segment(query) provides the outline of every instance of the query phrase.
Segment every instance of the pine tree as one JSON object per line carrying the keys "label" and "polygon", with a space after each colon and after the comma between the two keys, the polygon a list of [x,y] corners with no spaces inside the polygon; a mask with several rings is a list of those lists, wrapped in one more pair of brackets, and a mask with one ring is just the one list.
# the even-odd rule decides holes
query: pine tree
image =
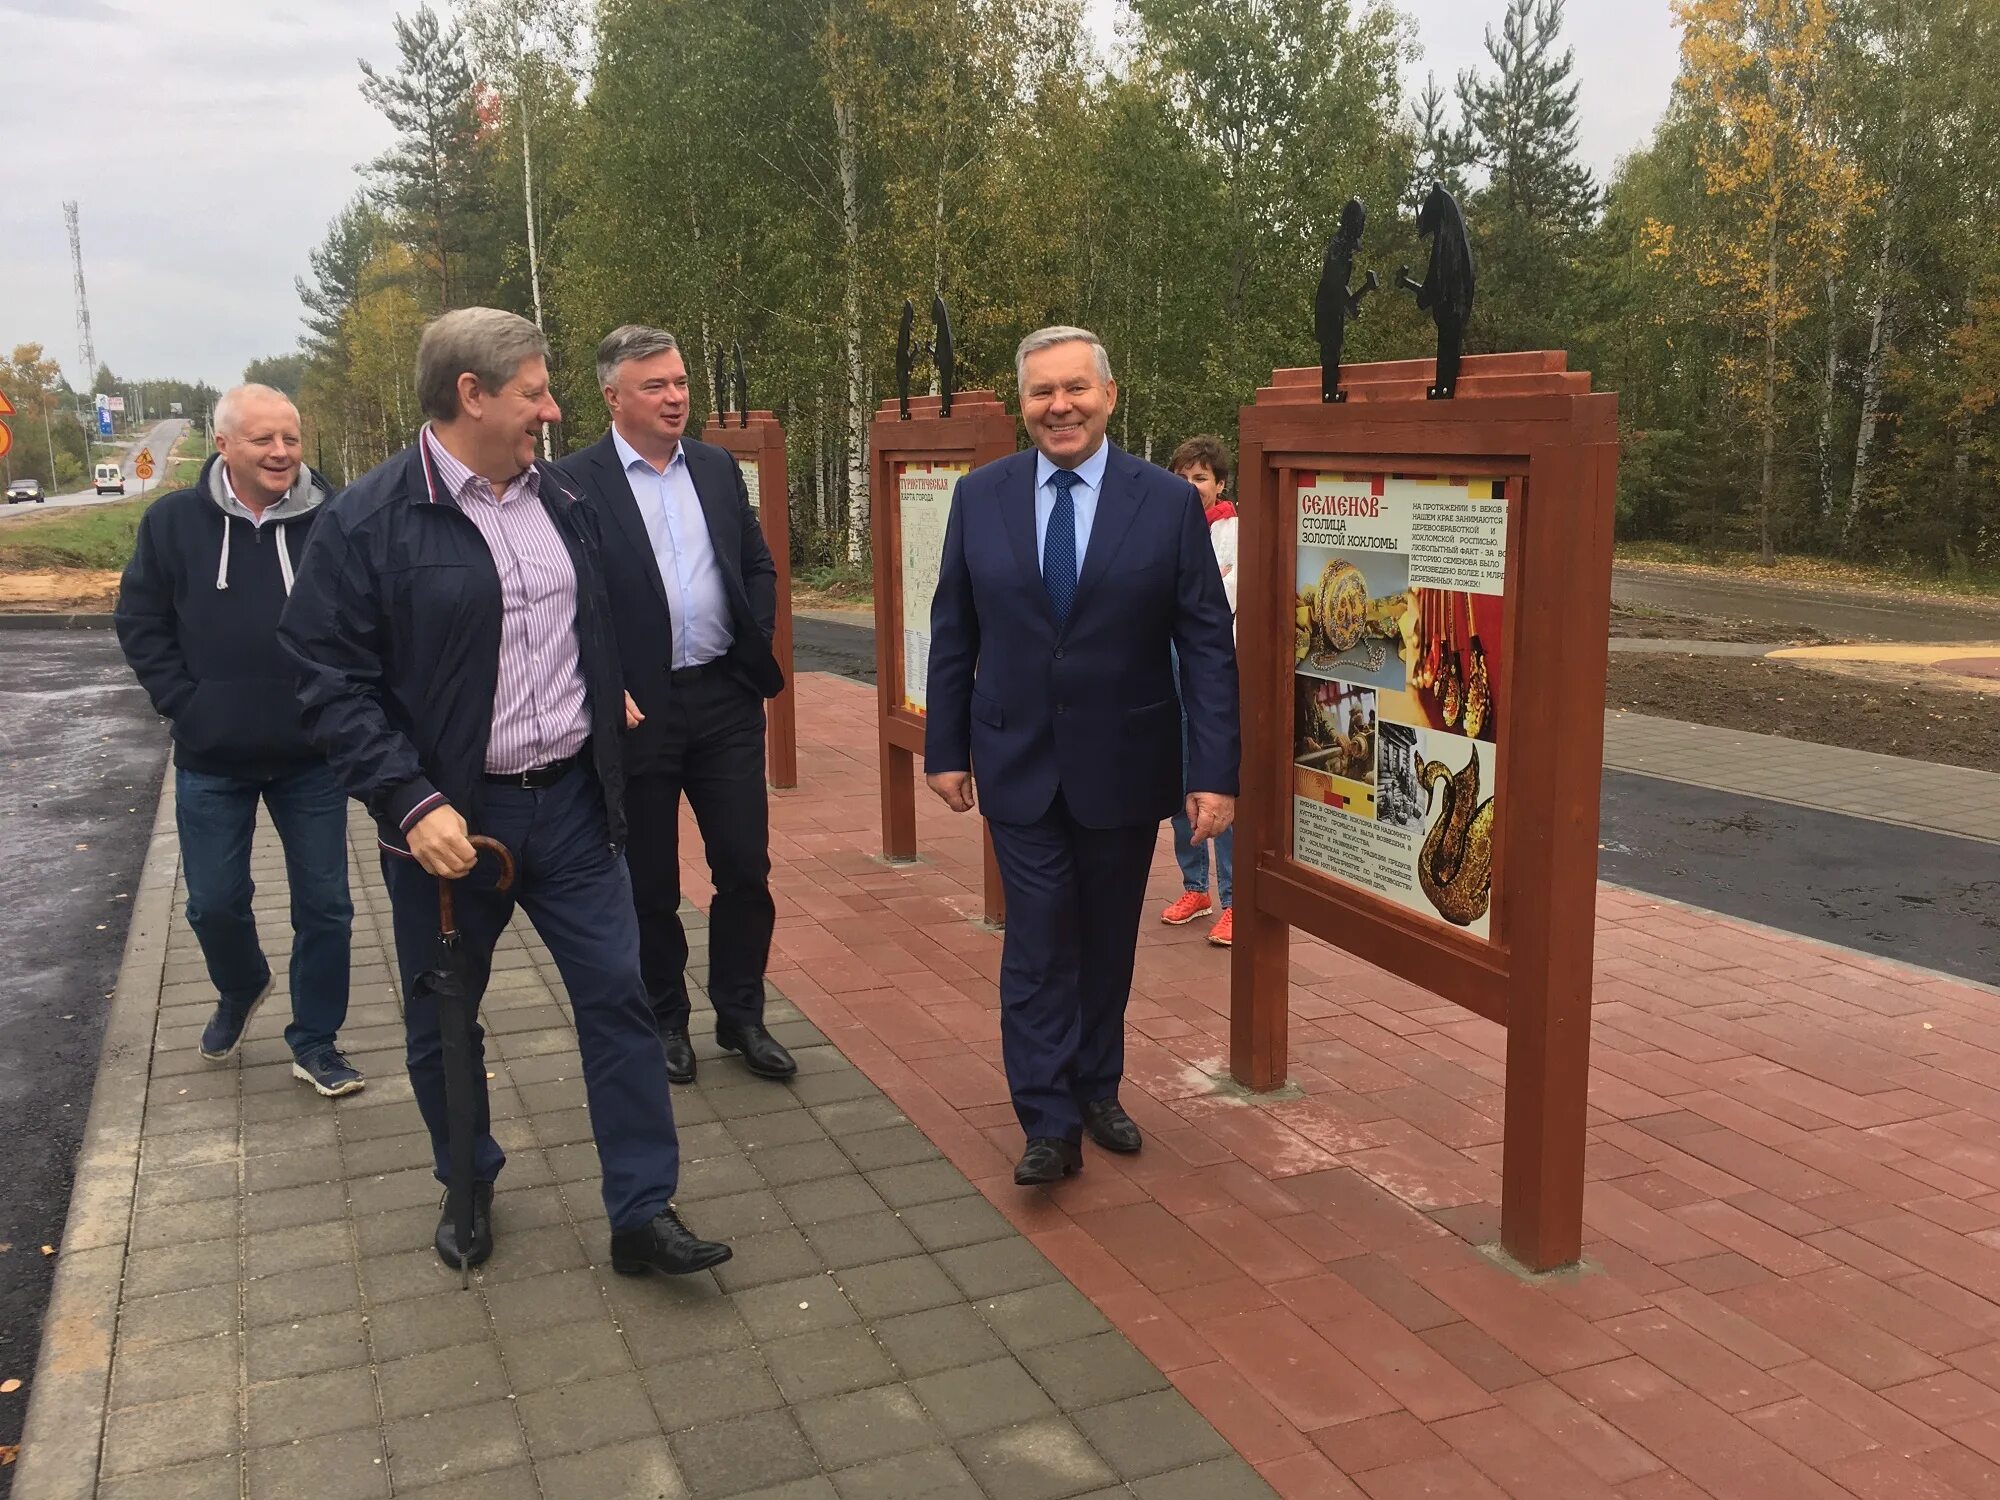
{"label": "pine tree", "polygon": [[366,196],[355,198],[329,226],[325,239],[308,254],[312,278],[295,277],[295,288],[306,310],[306,349],[317,358],[332,358],[336,353],[346,313],[359,297],[361,273],[384,230],[383,219]]}
{"label": "pine tree", "polygon": [[1592,220],[1601,197],[1589,168],[1577,160],[1577,84],[1571,80],[1575,55],[1569,48],[1556,55],[1564,14],[1564,0],[1510,0],[1498,36],[1488,27],[1484,42],[1495,71],[1489,79],[1470,71],[1459,78],[1458,95],[1472,160],[1490,173],[1486,201],[1522,221],[1545,224],[1561,236],[1581,232]]}
{"label": "pine tree", "polygon": [[1414,216],[1433,185],[1441,185],[1463,204],[1469,194],[1464,170],[1472,157],[1472,144],[1464,127],[1451,124],[1446,94],[1433,75],[1427,75],[1425,86],[1411,104],[1416,148],[1406,208]]}
{"label": "pine tree", "polygon": [[1481,275],[1475,337],[1488,348],[1565,347],[1573,336],[1571,297],[1577,277],[1573,258],[1597,211],[1601,198],[1590,169],[1577,159],[1577,84],[1572,81],[1573,51],[1558,48],[1564,14],[1563,0],[1510,0],[1498,34],[1489,27],[1484,37],[1493,72],[1462,74],[1456,87],[1462,123],[1454,145],[1464,161],[1485,171],[1488,179],[1466,206]]}
{"label": "pine tree", "polygon": [[480,142],[474,82],[458,26],[446,28],[427,4],[408,19],[396,17],[394,25],[401,65],[394,73],[384,73],[361,59],[362,92],[398,132],[398,144],[371,164],[377,201],[400,215],[414,248],[430,262],[437,281],[437,306],[455,306],[454,262],[471,243],[471,223],[478,211],[483,176],[475,169]]}

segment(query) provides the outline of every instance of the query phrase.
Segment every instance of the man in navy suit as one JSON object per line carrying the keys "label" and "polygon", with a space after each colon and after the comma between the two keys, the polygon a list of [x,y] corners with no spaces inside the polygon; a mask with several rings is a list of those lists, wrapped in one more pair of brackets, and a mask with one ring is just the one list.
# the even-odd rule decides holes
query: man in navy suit
{"label": "man in navy suit", "polygon": [[598,374],[613,425],[601,440],[558,465],[602,518],[607,590],[626,692],[627,854],[640,928],[642,973],[654,1010],[673,1083],[692,1083],[697,1073],[684,972],[689,949],[680,916],[679,817],[684,792],[699,825],[715,891],[711,907],[708,995],[716,1013],[716,1042],[764,1078],[789,1078],[796,1063],[764,1025],[764,978],[775,917],[769,874],[764,702],[784,685],[771,649],[776,613],[775,567],[735,458],[725,449],[686,438],[691,403],[687,368],[672,333],[630,324],[608,334],[597,351]]}
{"label": "man in navy suit", "polygon": [[1054,1182],[1080,1169],[1083,1132],[1110,1151],[1138,1151],[1141,1134],[1116,1098],[1123,1070],[1123,1029],[1140,921],[1159,825],[1181,805],[1180,723],[1170,648],[1177,648],[1189,729],[1186,808],[1197,844],[1226,830],[1233,820],[1239,761],[1238,697],[1231,617],[1197,492],[1188,482],[1119,450],[1105,435],[1118,395],[1102,342],[1082,328],[1048,327],[1026,337],[1016,355],[1023,420],[1035,449],[984,466],[961,479],[953,499],[933,606],[925,757],[928,785],[955,812],[983,806],[1005,890],[1008,914],[1001,975],[1003,1054],[1014,1104],[1028,1143],[1014,1175],[1022,1185]]}

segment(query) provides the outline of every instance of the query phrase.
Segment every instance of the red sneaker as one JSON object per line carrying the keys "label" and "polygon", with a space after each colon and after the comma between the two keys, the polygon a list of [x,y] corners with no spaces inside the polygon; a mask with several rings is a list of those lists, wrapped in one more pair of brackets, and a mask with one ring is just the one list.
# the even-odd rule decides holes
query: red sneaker
{"label": "red sneaker", "polygon": [[1206,940],[1212,945],[1220,947],[1231,947],[1233,940],[1233,908],[1224,907],[1211,929]]}
{"label": "red sneaker", "polygon": [[1162,911],[1161,920],[1164,924],[1179,926],[1191,922],[1212,908],[1212,900],[1205,892],[1185,892],[1174,902]]}

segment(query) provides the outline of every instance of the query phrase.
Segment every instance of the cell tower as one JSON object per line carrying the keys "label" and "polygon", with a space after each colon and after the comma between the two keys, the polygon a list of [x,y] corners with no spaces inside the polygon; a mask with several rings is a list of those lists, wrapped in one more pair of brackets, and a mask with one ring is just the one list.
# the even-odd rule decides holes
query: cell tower
{"label": "cell tower", "polygon": [[84,369],[79,389],[86,392],[94,385],[98,368],[87,300],[81,251],[78,204],[74,199],[63,204],[72,258],[78,334]]}

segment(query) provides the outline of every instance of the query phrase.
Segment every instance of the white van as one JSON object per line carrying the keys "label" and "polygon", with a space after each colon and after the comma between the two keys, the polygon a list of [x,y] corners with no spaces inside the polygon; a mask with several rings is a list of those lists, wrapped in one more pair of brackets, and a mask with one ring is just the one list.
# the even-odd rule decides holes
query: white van
{"label": "white van", "polygon": [[94,471],[94,491],[99,496],[114,493],[121,495],[125,494],[125,479],[121,463],[108,461],[97,464]]}

